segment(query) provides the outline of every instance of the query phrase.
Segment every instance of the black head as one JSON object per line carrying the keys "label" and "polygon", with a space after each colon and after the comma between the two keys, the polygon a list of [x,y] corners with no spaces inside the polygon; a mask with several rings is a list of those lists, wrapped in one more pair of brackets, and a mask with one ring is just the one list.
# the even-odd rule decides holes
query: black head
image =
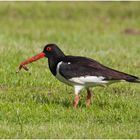
{"label": "black head", "polygon": [[43,53],[45,53],[45,57],[49,58],[52,57],[61,57],[66,56],[64,54],[59,48],[56,44],[47,44],[44,48]]}

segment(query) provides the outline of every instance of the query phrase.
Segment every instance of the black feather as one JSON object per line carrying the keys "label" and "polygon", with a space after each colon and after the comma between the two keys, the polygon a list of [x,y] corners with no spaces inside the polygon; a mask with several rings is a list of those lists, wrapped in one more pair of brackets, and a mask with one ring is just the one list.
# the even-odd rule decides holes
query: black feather
{"label": "black feather", "polygon": [[[105,66],[96,61],[89,58],[82,57],[76,56],[66,56],[62,58],[59,60],[63,62],[60,68],[60,73],[67,79],[74,78],[72,77],[89,76],[101,76],[106,78],[103,80],[124,80],[130,82],[134,82],[138,83],[140,82],[138,78],[138,77],[128,74],[112,69]],[[68,64],[69,63],[71,64]]]}
{"label": "black feather", "polygon": [[140,79],[137,77],[131,77],[131,78],[126,80],[127,82],[140,83]]}

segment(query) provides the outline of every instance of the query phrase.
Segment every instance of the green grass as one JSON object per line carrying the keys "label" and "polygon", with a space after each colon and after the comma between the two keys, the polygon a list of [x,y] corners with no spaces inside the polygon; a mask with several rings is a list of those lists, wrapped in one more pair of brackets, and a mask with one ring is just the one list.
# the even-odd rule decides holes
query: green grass
{"label": "green grass", "polygon": [[85,108],[85,102],[86,92],[84,89],[80,95],[80,102],[76,111],[73,110],[72,103],[74,97],[73,88],[65,85],[54,78],[50,72],[47,65],[47,59],[43,59],[28,66],[31,74],[21,70],[21,73],[17,74],[15,72],[20,62],[42,51],[44,45],[51,42],[58,44],[63,51],[67,54],[85,56],[95,59],[108,66],[122,71],[136,75],[140,77],[140,35],[127,35],[122,32],[127,28],[132,28],[140,30],[140,6],[138,2],[27,2],[0,2],[0,138],[140,138],[140,84],[118,83],[105,88],[99,87],[93,88],[95,96],[94,96],[92,104],[90,108]]}

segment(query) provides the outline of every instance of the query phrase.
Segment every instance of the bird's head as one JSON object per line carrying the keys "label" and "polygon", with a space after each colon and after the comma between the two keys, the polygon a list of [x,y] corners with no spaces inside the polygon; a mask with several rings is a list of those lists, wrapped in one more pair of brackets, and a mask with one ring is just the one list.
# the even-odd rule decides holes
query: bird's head
{"label": "bird's head", "polygon": [[18,68],[17,72],[19,72],[23,67],[27,72],[28,70],[28,68],[24,65],[26,65],[33,62],[45,57],[49,58],[48,59],[52,57],[58,58],[61,57],[66,56],[64,54],[59,48],[56,44],[47,44],[44,48],[42,52],[26,60],[22,62],[21,63],[19,67]]}
{"label": "bird's head", "polygon": [[53,57],[60,57],[64,56],[64,54],[59,48],[56,44],[47,44],[44,48],[43,53],[46,55],[44,56],[48,58]]}

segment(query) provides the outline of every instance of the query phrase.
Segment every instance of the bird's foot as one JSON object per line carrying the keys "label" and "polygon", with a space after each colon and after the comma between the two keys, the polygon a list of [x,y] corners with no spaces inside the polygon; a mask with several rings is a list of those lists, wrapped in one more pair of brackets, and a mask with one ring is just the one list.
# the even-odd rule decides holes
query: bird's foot
{"label": "bird's foot", "polygon": [[89,107],[91,103],[91,101],[92,93],[90,89],[88,87],[87,92],[86,103],[86,107]]}
{"label": "bird's foot", "polygon": [[86,107],[89,107],[91,103],[91,95],[89,96],[88,94],[86,101]]}
{"label": "bird's foot", "polygon": [[77,95],[76,94],[75,99],[73,103],[74,110],[75,108],[76,110],[79,100],[79,96]]}

